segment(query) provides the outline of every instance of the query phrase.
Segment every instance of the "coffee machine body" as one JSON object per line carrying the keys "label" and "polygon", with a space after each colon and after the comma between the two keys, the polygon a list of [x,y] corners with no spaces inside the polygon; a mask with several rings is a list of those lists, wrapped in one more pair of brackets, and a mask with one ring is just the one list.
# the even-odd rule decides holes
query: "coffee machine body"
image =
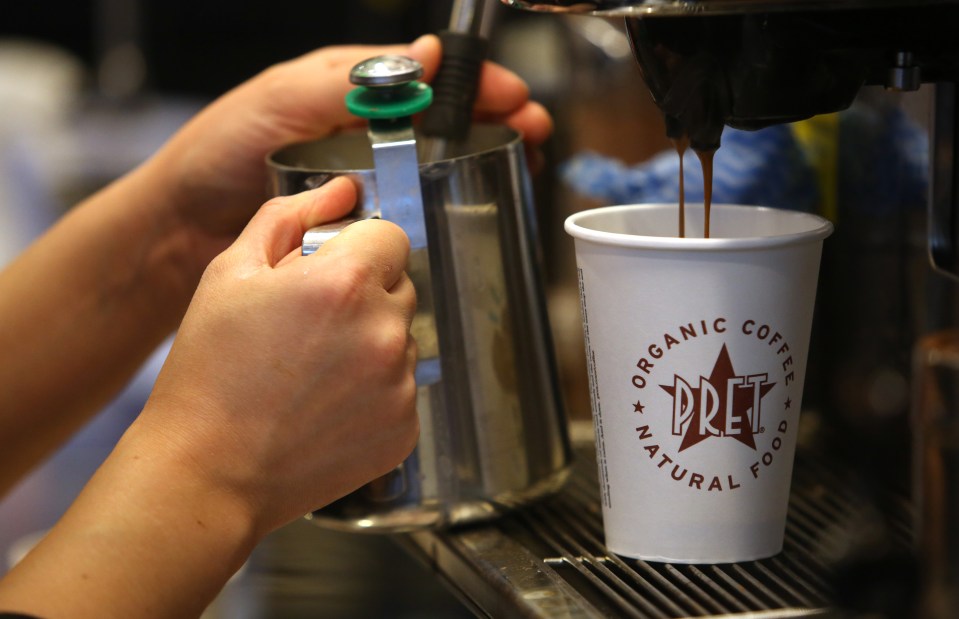
{"label": "coffee machine body", "polygon": [[[813,347],[820,338],[820,367],[806,384],[823,383],[823,392],[803,400],[821,408],[819,417],[832,437],[839,437],[836,454],[856,471],[860,490],[879,503],[893,480],[892,494],[922,494],[923,485],[938,484],[929,495],[942,498],[938,507],[929,501],[915,502],[921,512],[954,504],[959,488],[942,486],[942,479],[953,479],[947,454],[932,455],[935,466],[929,468],[930,450],[912,448],[922,441],[921,431],[909,436],[910,357],[914,341],[926,332],[957,326],[955,278],[959,275],[959,170],[955,147],[959,126],[956,92],[959,79],[959,0],[501,0],[506,4],[533,11],[581,13],[622,18],[643,80],[664,118],[666,134],[671,138],[688,137],[694,148],[719,149],[724,127],[751,130],[837,112],[845,114],[868,98],[931,101],[925,132],[929,142],[926,204],[905,213],[840,207],[836,235],[826,244]],[[911,573],[959,573],[959,553],[944,551],[930,559],[920,551],[921,569],[912,569],[915,549],[947,547],[933,527],[913,531],[923,542],[897,555],[897,567],[886,571],[905,582]],[[875,575],[890,550],[874,543],[859,572]],[[908,473],[912,458],[921,451],[927,464],[912,481]],[[864,183],[890,181],[875,170],[861,166]],[[880,399],[885,409],[856,404],[857,400]],[[924,513],[915,522],[936,522],[939,515]],[[894,382],[900,386],[896,407],[889,394]],[[850,587],[850,577],[836,586],[840,595]],[[953,579],[945,588],[959,592],[959,579]],[[901,326],[921,315],[922,325]],[[934,468],[942,475],[934,480],[925,473]],[[881,589],[882,578],[875,577],[871,587]],[[864,159],[876,154],[863,147]],[[924,250],[935,269],[928,269]]]}
{"label": "coffee machine body", "polygon": [[688,136],[693,147],[718,149],[724,125],[749,130],[847,109],[863,86],[872,84],[903,92],[917,90],[923,82],[936,85],[929,248],[934,266],[955,276],[959,271],[959,194],[956,187],[959,170],[953,150],[957,131],[956,85],[959,80],[959,41],[954,34],[959,23],[958,0],[590,0],[502,0],[506,4],[536,11],[587,13],[609,17],[623,16],[644,82],[663,113],[669,137]]}

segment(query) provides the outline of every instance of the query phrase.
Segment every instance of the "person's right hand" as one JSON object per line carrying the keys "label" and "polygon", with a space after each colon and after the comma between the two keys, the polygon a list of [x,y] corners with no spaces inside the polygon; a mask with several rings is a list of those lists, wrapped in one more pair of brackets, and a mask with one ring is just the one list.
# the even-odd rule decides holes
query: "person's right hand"
{"label": "person's right hand", "polygon": [[418,434],[414,376],[416,348],[409,331],[415,308],[415,291],[405,271],[410,244],[399,226],[380,220],[355,222],[309,257],[298,255],[304,230],[344,216],[356,202],[356,190],[348,179],[336,179],[320,188],[293,196],[276,198],[261,207],[237,239],[206,270],[146,406],[64,516],[28,556],[0,581],[0,609],[48,617],[198,617],[265,534],[342,496],[395,467],[413,450]]}
{"label": "person's right hand", "polygon": [[398,465],[413,450],[418,433],[414,385],[415,345],[408,332],[415,309],[415,289],[405,271],[409,248],[408,239],[398,227],[385,221],[362,221],[351,225],[311,256],[298,256],[301,234],[311,226],[346,215],[356,198],[353,183],[339,178],[320,188],[291,197],[275,198],[263,206],[233,245],[209,264],[138,425],[165,443],[161,448],[181,450],[211,487],[248,499],[258,528],[263,534],[342,496]]}

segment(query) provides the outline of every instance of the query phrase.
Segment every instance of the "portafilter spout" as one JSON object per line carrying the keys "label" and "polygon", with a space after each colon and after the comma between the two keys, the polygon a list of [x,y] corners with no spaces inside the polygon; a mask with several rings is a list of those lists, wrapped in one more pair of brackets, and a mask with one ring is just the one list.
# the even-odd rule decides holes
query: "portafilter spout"
{"label": "portafilter spout", "polygon": [[751,130],[848,109],[863,85],[879,85],[898,91],[916,90],[923,82],[937,85],[932,157],[933,161],[929,240],[932,263],[943,273],[959,276],[959,165],[955,156],[959,110],[955,102],[959,75],[959,42],[954,31],[959,19],[959,0],[501,0],[508,5],[534,11],[587,13],[604,16],[624,16],[627,30],[644,81],[664,115],[667,133],[675,139],[687,136],[694,149],[709,151],[718,148],[723,126]]}
{"label": "portafilter spout", "polygon": [[500,0],[505,4],[533,11],[548,12],[586,13],[608,17],[680,16],[752,13],[805,10],[864,8],[879,9],[884,7],[909,5],[914,6],[942,4],[950,0]]}

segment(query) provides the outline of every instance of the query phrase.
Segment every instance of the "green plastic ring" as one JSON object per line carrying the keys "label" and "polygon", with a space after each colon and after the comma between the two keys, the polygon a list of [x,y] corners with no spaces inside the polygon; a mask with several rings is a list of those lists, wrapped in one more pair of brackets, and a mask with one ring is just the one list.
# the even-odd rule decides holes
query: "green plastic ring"
{"label": "green plastic ring", "polygon": [[349,111],[356,116],[368,119],[390,119],[410,116],[424,110],[431,104],[433,96],[430,86],[421,82],[411,82],[395,87],[359,87],[346,94],[346,104]]}

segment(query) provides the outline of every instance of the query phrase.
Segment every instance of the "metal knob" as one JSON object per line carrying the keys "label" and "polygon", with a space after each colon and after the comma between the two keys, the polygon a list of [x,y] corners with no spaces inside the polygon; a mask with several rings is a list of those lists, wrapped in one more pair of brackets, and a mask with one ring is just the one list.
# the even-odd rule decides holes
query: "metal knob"
{"label": "metal knob", "polygon": [[423,75],[423,66],[413,59],[397,55],[385,55],[368,59],[355,65],[350,72],[350,81],[359,86],[346,95],[346,104],[350,112],[360,117],[375,121],[408,122],[409,117],[426,109],[432,103],[432,89],[427,85],[416,80]]}
{"label": "metal knob", "polygon": [[423,67],[419,62],[407,57],[396,55],[384,55],[365,60],[354,66],[350,73],[350,82],[356,85],[370,87],[386,87],[403,85],[419,79],[423,73]]}
{"label": "metal knob", "polygon": [[896,53],[894,66],[889,69],[886,85],[887,89],[898,92],[917,91],[921,84],[921,72],[920,67],[916,64],[912,52],[900,51]]}

